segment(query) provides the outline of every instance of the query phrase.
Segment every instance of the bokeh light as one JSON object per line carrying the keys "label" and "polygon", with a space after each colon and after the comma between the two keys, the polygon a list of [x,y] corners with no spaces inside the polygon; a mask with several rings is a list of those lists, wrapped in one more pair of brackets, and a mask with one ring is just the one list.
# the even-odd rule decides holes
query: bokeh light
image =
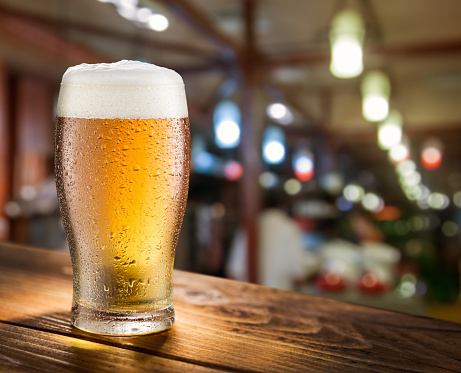
{"label": "bokeh light", "polygon": [[275,173],[267,171],[260,174],[259,178],[259,182],[262,187],[266,189],[271,189],[277,186],[277,185],[279,181],[279,177]]}
{"label": "bokeh light", "polygon": [[148,22],[148,27],[153,30],[158,32],[162,32],[166,30],[169,26],[169,22],[167,18],[164,15],[160,14],[153,14],[149,17]]}
{"label": "bokeh light", "polygon": [[441,210],[446,209],[449,205],[449,198],[445,194],[439,193],[431,193],[428,198],[427,202],[429,206],[430,207],[434,209]]}
{"label": "bokeh light", "polygon": [[344,197],[348,200],[352,202],[360,202],[365,194],[364,190],[361,186],[354,184],[349,184],[344,188],[343,193]]}
{"label": "bokeh light", "polygon": [[297,179],[291,178],[292,179],[288,179],[284,184],[284,189],[287,194],[292,195],[298,194],[301,190],[302,189],[302,185],[301,184]]}
{"label": "bokeh light", "polygon": [[441,229],[443,234],[448,237],[452,237],[456,236],[459,232],[459,228],[457,224],[455,222],[451,221],[445,221],[442,225]]}

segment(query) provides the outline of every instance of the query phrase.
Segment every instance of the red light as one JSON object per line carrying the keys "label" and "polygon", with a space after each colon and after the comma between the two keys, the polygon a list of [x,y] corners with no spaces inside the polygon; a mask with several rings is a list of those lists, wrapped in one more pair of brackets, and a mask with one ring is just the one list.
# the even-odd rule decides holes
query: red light
{"label": "red light", "polygon": [[387,290],[387,287],[385,283],[379,279],[376,275],[370,273],[366,273],[361,276],[361,277],[358,284],[358,289],[363,292],[366,293],[381,293]]}
{"label": "red light", "polygon": [[341,291],[345,289],[346,289],[346,284],[345,279],[338,274],[331,272],[321,273],[317,278],[316,281],[317,286],[321,289],[329,291]]}
{"label": "red light", "polygon": [[424,150],[421,155],[421,162],[424,167],[429,170],[433,170],[437,168],[441,165],[442,159],[442,158],[441,154],[439,150],[432,147],[429,147]]}
{"label": "red light", "polygon": [[313,177],[314,173],[313,169],[309,170],[311,171],[305,172],[301,172],[297,170],[294,171],[296,178],[302,182],[305,182],[309,180]]}
{"label": "red light", "polygon": [[233,181],[240,179],[243,174],[243,169],[239,162],[234,161],[230,161],[228,162],[227,162],[224,168],[224,174],[227,179]]}

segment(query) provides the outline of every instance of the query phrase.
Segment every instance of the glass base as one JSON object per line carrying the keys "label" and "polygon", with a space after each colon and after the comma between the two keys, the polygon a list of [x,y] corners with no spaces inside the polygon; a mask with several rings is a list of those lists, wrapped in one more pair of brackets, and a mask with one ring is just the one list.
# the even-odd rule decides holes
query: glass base
{"label": "glass base", "polygon": [[93,333],[117,336],[139,335],[159,332],[171,327],[175,319],[175,313],[172,305],[165,309],[156,311],[144,312],[131,312],[98,310],[86,307],[79,304],[73,305],[71,313],[71,321],[74,326],[82,330]]}

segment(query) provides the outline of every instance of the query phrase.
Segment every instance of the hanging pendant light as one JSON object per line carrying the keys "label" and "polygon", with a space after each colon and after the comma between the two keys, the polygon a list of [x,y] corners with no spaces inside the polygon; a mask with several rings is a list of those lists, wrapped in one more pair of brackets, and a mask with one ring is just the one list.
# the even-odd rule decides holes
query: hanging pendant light
{"label": "hanging pendant light", "polygon": [[274,126],[270,126],[264,131],[263,140],[263,158],[266,163],[271,164],[278,164],[282,162],[285,158],[285,136],[283,132],[280,128]]}
{"label": "hanging pendant light", "polygon": [[334,18],[331,27],[330,36],[331,56],[330,71],[335,77],[342,78],[352,78],[361,74],[363,70],[363,56],[362,47],[364,36],[364,27],[363,22],[359,14],[352,10],[346,9],[337,14]]}
{"label": "hanging pendant light", "polygon": [[378,122],[383,120],[387,117],[389,110],[390,84],[388,77],[383,72],[376,70],[367,73],[364,77],[361,84],[362,100],[362,111],[365,119],[372,122]]}
{"label": "hanging pendant light", "polygon": [[402,138],[402,129],[403,119],[400,113],[396,110],[390,110],[389,114],[385,120],[379,124],[378,129],[378,143],[381,149],[387,150],[400,143]]}
{"label": "hanging pendant light", "polygon": [[221,148],[234,148],[240,144],[240,128],[241,116],[239,108],[233,101],[221,101],[216,107],[214,111],[213,120],[215,135],[215,141],[217,146]]}

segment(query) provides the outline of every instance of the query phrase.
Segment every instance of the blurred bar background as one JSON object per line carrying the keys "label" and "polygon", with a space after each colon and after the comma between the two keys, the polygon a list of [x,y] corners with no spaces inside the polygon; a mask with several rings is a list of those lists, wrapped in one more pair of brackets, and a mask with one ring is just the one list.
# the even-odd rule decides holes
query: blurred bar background
{"label": "blurred bar background", "polygon": [[123,59],[135,59],[171,68],[183,75],[187,94],[191,127],[191,178],[188,205],[176,257],[176,268],[218,276],[224,276],[358,303],[461,322],[460,286],[461,158],[461,3],[457,0],[321,0],[213,0],[0,0],[0,239],[63,251],[67,250],[54,184],[54,116],[60,80],[67,67],[81,63],[114,62]]}

